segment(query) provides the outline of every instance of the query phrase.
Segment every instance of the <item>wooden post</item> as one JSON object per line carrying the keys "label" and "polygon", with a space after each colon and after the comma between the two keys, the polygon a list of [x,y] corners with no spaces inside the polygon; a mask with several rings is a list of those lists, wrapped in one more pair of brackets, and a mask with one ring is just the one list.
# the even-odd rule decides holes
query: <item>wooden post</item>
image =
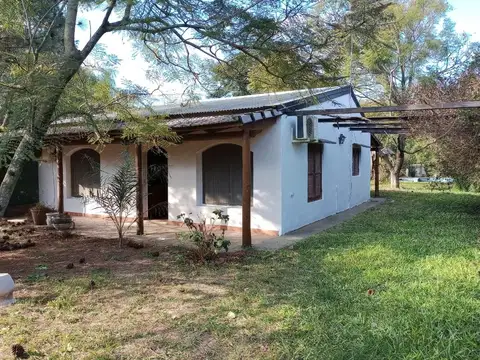
{"label": "wooden post", "polygon": [[64,213],[64,197],[63,164],[63,152],[61,147],[57,147],[56,150],[57,173],[57,209],[59,213]]}
{"label": "wooden post", "polygon": [[136,180],[137,184],[136,197],[137,223],[137,235],[143,235],[144,233],[143,205],[143,175],[142,152],[142,144],[136,144]]}
{"label": "wooden post", "polygon": [[378,197],[380,196],[379,191],[379,149],[377,146],[375,149],[374,172],[374,179],[375,183],[374,188],[374,197]]}
{"label": "wooden post", "polygon": [[251,247],[252,244],[251,239],[251,204],[252,182],[252,174],[251,170],[252,166],[251,162],[250,139],[250,129],[246,127],[243,131],[242,158],[242,247]]}

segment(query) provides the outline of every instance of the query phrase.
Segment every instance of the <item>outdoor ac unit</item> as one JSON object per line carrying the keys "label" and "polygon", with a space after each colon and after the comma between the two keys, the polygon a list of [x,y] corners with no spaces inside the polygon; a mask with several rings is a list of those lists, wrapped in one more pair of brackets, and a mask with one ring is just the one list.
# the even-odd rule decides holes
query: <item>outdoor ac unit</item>
{"label": "outdoor ac unit", "polygon": [[295,132],[294,140],[299,141],[305,141],[305,142],[317,140],[318,136],[317,135],[317,126],[316,121],[313,117],[307,116],[309,117],[298,117],[296,125]]}

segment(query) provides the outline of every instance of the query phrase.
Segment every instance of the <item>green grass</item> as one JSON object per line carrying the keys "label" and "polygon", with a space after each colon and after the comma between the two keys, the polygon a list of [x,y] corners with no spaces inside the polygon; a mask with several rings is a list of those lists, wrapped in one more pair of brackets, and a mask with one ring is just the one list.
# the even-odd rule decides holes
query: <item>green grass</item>
{"label": "green grass", "polygon": [[[471,194],[416,192],[383,192],[389,198],[386,203],[357,216],[353,220],[305,240],[290,250],[255,253],[243,263],[201,267],[189,265],[176,256],[169,262],[154,261],[149,272],[127,276],[105,271],[97,275],[98,288],[94,292],[88,291],[88,277],[71,278],[63,281],[49,278],[38,282],[22,284],[29,296],[16,305],[0,311],[0,355],[13,342],[23,342],[28,349],[49,359],[366,359],[480,359],[480,250],[478,238],[480,227],[480,196]],[[367,295],[368,289],[375,290],[373,295]]]}

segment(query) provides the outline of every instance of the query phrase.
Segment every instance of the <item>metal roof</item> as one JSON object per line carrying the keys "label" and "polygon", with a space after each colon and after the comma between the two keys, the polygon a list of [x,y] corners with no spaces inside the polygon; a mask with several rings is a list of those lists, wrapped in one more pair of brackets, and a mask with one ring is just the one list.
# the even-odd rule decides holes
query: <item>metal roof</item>
{"label": "metal roof", "polygon": [[[199,126],[235,123],[244,124],[281,115],[281,111],[303,108],[319,102],[326,101],[351,92],[351,86],[308,89],[261,94],[197,101],[184,106],[179,105],[171,106],[155,106],[150,110],[140,110],[139,115],[149,117],[166,116],[164,121],[174,130]],[[85,134],[91,132],[80,119],[70,119],[59,120],[48,130],[48,135]],[[112,126],[112,130],[123,130],[123,122],[114,123],[107,122]],[[110,114],[110,118],[115,119],[116,114]]]}
{"label": "metal roof", "polygon": [[[173,105],[153,106],[152,109],[155,115],[165,115],[172,117],[201,114],[204,113],[214,113],[218,112],[225,113],[237,114],[259,109],[269,109],[274,108],[279,110],[288,108],[289,103],[295,102],[299,106],[303,100],[306,106],[311,105],[311,98],[323,94],[325,94],[339,90],[349,90],[351,87],[330,87],[279,92],[233,97],[195,101],[182,105]],[[152,115],[151,112],[141,112],[146,116]]]}
{"label": "metal roof", "polygon": [[182,116],[181,118],[167,119],[166,122],[168,126],[174,129],[184,128],[196,126],[201,126],[232,123],[238,122],[241,123],[241,119],[237,116],[231,115],[217,115],[215,116],[210,116],[183,118]]}

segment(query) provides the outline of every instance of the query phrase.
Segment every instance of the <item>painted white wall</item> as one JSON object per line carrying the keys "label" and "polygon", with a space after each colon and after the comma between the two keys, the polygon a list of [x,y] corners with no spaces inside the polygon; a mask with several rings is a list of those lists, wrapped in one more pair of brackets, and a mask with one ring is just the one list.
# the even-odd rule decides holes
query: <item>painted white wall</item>
{"label": "painted white wall", "polygon": [[[352,177],[352,147],[354,143],[370,146],[370,135],[366,133],[352,132],[345,128],[338,129],[331,123],[318,123],[318,137],[336,142],[336,144],[324,143],[323,158],[323,198],[313,202],[308,202],[307,186],[308,182],[308,144],[292,144],[292,133],[296,123],[296,117],[290,116],[283,116],[280,121],[281,127],[281,146],[282,166],[281,170],[282,184],[282,221],[281,234],[289,232],[318,220],[342,211],[369,200],[370,196],[370,150],[362,146],[360,165],[360,175]],[[328,101],[304,109],[324,109],[338,107],[356,107],[350,95],[345,95],[335,99],[335,102]],[[342,133],[346,138],[344,144],[338,144],[338,138]]]}
{"label": "painted white wall", "polygon": [[[177,220],[177,215],[184,213],[192,213],[193,218],[205,217],[210,218],[214,209],[221,209],[230,216],[229,226],[242,226],[242,211],[241,206],[228,206],[206,205],[202,203],[202,152],[215,145],[226,143],[231,143],[241,145],[241,138],[228,141],[187,141],[180,145],[167,148],[169,167],[169,220]],[[253,197],[251,219],[251,227],[256,229],[280,231],[281,221],[280,152],[279,153],[280,127],[273,125],[264,130],[251,140],[251,150],[253,154]]]}
{"label": "painted white wall", "polygon": [[[70,183],[71,174],[70,159],[72,154],[78,150],[87,148],[96,149],[95,146],[65,146],[63,149],[64,185],[64,208],[66,212],[70,212],[101,215],[106,215],[97,203],[91,202],[86,203],[80,198],[71,196],[71,190]],[[57,197],[57,168],[55,160],[46,154],[40,163],[39,168],[39,198],[41,202],[54,208],[56,207]],[[124,151],[128,151],[134,157],[134,147],[117,144],[106,145],[100,153],[100,163],[101,177],[102,181],[113,174],[123,159],[123,155]]]}

